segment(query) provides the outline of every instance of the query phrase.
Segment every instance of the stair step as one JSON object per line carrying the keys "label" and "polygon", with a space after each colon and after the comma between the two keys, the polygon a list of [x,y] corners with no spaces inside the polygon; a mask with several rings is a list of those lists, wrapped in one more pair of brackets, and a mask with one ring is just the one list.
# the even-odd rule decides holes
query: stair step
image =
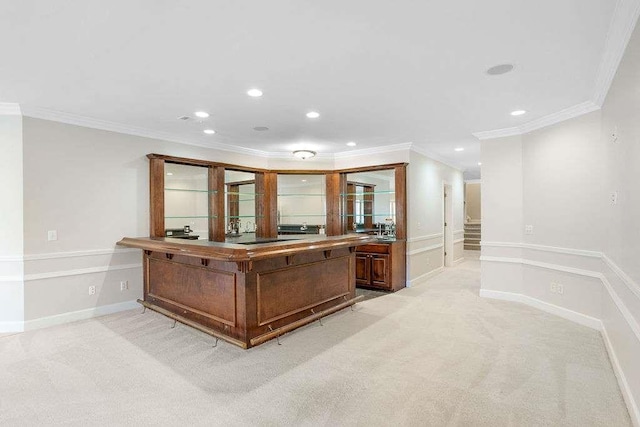
{"label": "stair step", "polygon": [[466,244],[464,246],[465,251],[466,250],[479,250],[481,249],[480,245]]}
{"label": "stair step", "polygon": [[479,238],[465,238],[464,243],[465,241],[465,244],[471,243],[474,244],[480,244],[478,243],[482,240]]}

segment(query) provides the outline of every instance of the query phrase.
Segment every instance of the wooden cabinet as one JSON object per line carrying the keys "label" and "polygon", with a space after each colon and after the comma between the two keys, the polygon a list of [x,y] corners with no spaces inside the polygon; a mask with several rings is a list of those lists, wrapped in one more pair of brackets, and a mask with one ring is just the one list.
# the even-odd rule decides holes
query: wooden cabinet
{"label": "wooden cabinet", "polygon": [[406,245],[404,241],[374,243],[356,247],[355,269],[356,271],[356,285],[362,287],[367,287],[393,291],[397,291],[405,286],[406,279],[405,268],[405,262],[406,258],[405,251]]}

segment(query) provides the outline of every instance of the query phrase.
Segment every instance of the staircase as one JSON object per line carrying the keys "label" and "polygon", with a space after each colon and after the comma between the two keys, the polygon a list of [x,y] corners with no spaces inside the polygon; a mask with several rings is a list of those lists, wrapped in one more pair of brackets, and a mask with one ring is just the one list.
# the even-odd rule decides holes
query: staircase
{"label": "staircase", "polygon": [[481,222],[471,222],[469,223],[465,223],[464,230],[464,250],[480,250],[481,232]]}

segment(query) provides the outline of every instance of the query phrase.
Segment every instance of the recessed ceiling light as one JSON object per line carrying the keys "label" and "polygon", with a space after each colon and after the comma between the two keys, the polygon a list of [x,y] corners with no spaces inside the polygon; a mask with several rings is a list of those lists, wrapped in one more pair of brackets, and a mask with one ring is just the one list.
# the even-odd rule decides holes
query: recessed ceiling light
{"label": "recessed ceiling light", "polygon": [[308,118],[312,118],[313,119],[317,118],[321,115],[317,112],[315,111],[311,111],[306,114],[306,115]]}
{"label": "recessed ceiling light", "polygon": [[252,97],[260,97],[264,94],[263,93],[260,89],[254,88],[247,91],[247,94]]}
{"label": "recessed ceiling light", "polygon": [[524,110],[516,110],[509,113],[513,116],[519,116],[524,114],[527,112]]}
{"label": "recessed ceiling light", "polygon": [[205,129],[203,132],[206,134],[211,135],[216,133],[215,130],[211,129]]}
{"label": "recessed ceiling light", "polygon": [[483,164],[480,162],[478,162],[477,165],[480,166]]}
{"label": "recessed ceiling light", "polygon": [[167,172],[166,176],[167,174],[167,176],[171,176],[174,174],[171,172]]}
{"label": "recessed ceiling light", "polygon": [[464,148],[462,147],[458,147],[454,149],[455,151],[459,152],[464,151]]}
{"label": "recessed ceiling light", "polygon": [[209,113],[202,111],[198,111],[194,113],[195,115],[196,116],[200,118],[208,118],[210,116]]}
{"label": "recessed ceiling light", "polygon": [[513,70],[515,65],[511,64],[499,64],[488,69],[486,72],[489,75],[501,75],[509,72]]}
{"label": "recessed ceiling light", "polygon": [[252,128],[256,131],[268,131],[269,129],[268,127],[262,126],[259,126]]}
{"label": "recessed ceiling light", "polygon": [[356,142],[351,141],[349,142],[345,145],[353,147],[357,145]]}
{"label": "recessed ceiling light", "polygon": [[306,179],[302,179],[301,182],[307,182],[307,180]]}

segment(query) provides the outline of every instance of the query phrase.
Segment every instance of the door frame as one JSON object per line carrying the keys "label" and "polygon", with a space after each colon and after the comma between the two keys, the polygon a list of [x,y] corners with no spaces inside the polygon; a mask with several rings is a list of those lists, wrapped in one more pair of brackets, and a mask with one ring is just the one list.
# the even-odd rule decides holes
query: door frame
{"label": "door frame", "polygon": [[453,220],[452,185],[446,181],[443,181],[442,190],[442,196],[441,200],[443,200],[442,216],[443,220],[442,222],[443,226],[443,263],[445,267],[453,266],[454,255],[453,252],[454,247],[453,242]]}

